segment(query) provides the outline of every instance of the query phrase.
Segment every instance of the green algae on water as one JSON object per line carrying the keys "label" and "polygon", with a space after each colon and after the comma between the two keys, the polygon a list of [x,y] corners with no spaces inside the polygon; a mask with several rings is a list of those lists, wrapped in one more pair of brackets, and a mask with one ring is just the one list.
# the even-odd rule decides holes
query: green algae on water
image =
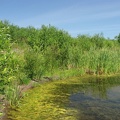
{"label": "green algae on water", "polygon": [[71,85],[72,80],[63,80],[65,81],[60,80],[58,81],[45,83],[35,88],[28,91],[26,96],[20,100],[19,105],[16,107],[10,110],[10,111],[8,114],[9,118],[15,120],[22,120],[20,119],[27,120],[60,120],[76,120],[76,117],[77,111],[73,109],[69,109],[67,106],[67,103],[69,103],[69,99],[68,99],[72,90],[71,88],[66,89],[65,87],[64,89],[64,85],[68,85],[68,87],[70,83]]}

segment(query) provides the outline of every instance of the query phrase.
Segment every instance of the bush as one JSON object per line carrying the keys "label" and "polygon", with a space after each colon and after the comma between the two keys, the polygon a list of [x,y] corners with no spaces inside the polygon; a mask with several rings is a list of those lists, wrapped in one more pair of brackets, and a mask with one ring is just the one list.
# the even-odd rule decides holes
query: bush
{"label": "bush", "polygon": [[33,80],[34,79],[40,79],[45,72],[46,69],[44,65],[45,65],[44,62],[44,58],[40,53],[33,50],[34,49],[29,49],[31,50],[26,51],[24,56],[25,62],[25,67],[24,67],[26,74],[28,77],[29,78]]}

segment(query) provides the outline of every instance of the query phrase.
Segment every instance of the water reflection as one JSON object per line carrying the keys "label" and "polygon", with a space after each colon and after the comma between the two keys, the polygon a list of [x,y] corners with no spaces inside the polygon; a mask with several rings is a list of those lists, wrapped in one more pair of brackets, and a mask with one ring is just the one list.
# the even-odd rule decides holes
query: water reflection
{"label": "water reflection", "polygon": [[111,99],[115,101],[120,101],[120,86],[115,86],[117,87],[112,87],[107,91],[107,95],[109,99]]}
{"label": "water reflection", "polygon": [[102,79],[98,78],[100,79],[89,78],[88,80],[83,80],[82,82],[84,83],[82,89],[80,89],[72,94],[71,94],[70,98],[70,102],[69,107],[76,109],[79,111],[78,118],[76,119],[81,120],[119,120],[120,118],[120,77],[112,77],[110,78]]}

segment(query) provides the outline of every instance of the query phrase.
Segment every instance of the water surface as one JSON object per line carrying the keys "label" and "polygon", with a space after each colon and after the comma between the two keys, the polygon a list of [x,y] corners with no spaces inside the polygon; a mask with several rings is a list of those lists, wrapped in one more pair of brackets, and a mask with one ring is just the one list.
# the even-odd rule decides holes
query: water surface
{"label": "water surface", "polygon": [[76,109],[77,109],[78,113],[77,118],[79,120],[120,120],[120,78],[118,77],[110,77],[112,78],[100,79],[94,79],[92,78],[86,81],[91,84],[87,85],[87,82],[85,82],[83,89],[80,90],[75,93],[71,94],[70,99],[69,97],[70,101],[69,107]]}

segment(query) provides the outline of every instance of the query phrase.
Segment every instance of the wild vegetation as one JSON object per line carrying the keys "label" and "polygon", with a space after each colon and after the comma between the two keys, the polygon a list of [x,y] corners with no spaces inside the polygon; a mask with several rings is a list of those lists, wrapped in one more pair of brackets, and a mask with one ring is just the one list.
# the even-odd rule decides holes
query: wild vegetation
{"label": "wild vegetation", "polygon": [[97,75],[106,74],[104,75],[119,73],[120,71],[120,44],[119,35],[113,40],[107,39],[101,34],[95,34],[94,36],[84,35],[79,35],[75,38],[70,36],[67,31],[57,29],[56,27],[50,25],[48,26],[43,26],[38,29],[31,26],[25,28],[14,25],[6,21],[0,21],[0,90],[1,94],[5,94],[6,98],[9,102],[10,105],[16,104],[20,96],[18,85],[25,84],[29,83],[31,80],[40,81],[45,77],[55,79],[59,79],[73,76],[89,74]]}

